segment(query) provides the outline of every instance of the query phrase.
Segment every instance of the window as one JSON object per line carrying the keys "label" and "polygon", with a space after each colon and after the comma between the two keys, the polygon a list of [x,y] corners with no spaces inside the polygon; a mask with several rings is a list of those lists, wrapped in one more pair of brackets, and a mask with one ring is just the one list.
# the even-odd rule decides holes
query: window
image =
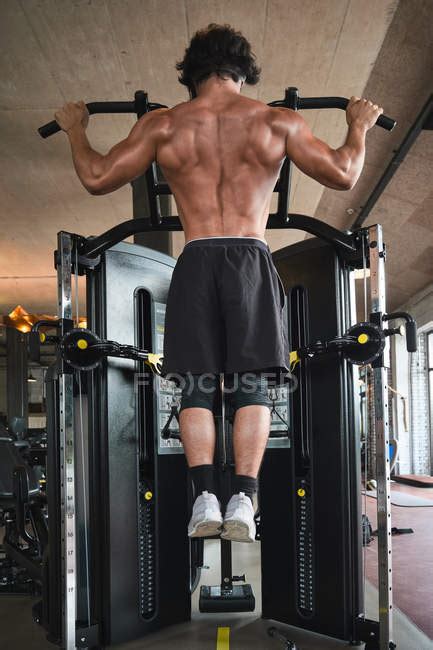
{"label": "window", "polygon": [[427,362],[428,376],[429,398],[429,411],[430,433],[430,473],[433,474],[433,330],[427,333]]}
{"label": "window", "polygon": [[432,439],[431,432],[431,398],[433,391],[431,366],[433,359],[433,331],[420,333],[418,339],[418,349],[416,353],[410,355],[410,377],[409,388],[411,461],[412,469],[411,473],[419,475],[430,475],[432,466],[431,461]]}

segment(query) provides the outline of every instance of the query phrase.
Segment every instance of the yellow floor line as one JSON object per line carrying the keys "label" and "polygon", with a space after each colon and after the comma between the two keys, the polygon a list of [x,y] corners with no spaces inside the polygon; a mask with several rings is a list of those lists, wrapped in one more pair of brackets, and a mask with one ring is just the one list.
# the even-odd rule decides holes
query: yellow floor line
{"label": "yellow floor line", "polygon": [[218,627],[217,636],[217,641],[216,650],[229,650],[230,642],[230,627]]}

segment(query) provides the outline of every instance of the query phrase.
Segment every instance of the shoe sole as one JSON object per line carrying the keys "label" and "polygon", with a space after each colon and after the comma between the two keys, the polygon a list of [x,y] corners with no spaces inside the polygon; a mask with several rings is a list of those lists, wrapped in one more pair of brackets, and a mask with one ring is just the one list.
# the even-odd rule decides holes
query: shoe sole
{"label": "shoe sole", "polygon": [[208,521],[206,522],[202,522],[195,525],[191,532],[188,532],[188,536],[191,538],[202,537],[209,537],[216,536],[220,535],[222,526],[222,522],[212,521]]}
{"label": "shoe sole", "polygon": [[251,538],[250,531],[250,527],[244,522],[240,520],[232,520],[224,522],[224,529],[221,535],[221,538],[229,541],[233,541],[251,543],[255,541],[255,531],[253,539]]}

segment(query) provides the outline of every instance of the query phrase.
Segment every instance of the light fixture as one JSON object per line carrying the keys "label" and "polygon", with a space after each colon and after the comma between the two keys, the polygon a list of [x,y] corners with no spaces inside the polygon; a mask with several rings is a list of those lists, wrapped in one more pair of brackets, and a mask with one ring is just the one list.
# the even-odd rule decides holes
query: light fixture
{"label": "light fixture", "polygon": [[53,321],[53,325],[57,320],[57,318],[50,315],[42,314],[29,314],[21,305],[17,305],[9,314],[3,317],[3,323],[7,326],[17,329],[23,333],[27,333],[31,331],[32,325],[41,320]]}
{"label": "light fixture", "polygon": [[27,380],[29,383],[33,383],[37,382],[37,380],[32,374],[30,370],[30,374],[28,376]]}

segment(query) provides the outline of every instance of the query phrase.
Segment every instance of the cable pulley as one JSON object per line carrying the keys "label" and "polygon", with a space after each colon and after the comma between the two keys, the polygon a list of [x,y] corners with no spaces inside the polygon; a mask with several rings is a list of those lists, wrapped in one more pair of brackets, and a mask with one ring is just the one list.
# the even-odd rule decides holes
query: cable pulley
{"label": "cable pulley", "polygon": [[347,341],[343,345],[342,352],[344,357],[351,363],[358,365],[364,365],[374,362],[382,353],[385,346],[385,333],[381,328],[372,323],[362,322],[353,326],[347,331],[346,336]]}
{"label": "cable pulley", "polygon": [[350,327],[343,336],[334,338],[327,341],[317,341],[310,345],[290,353],[290,366],[292,371],[301,359],[311,358],[334,351],[338,351],[351,363],[358,365],[363,365],[371,363],[377,359],[383,352],[385,345],[385,338],[387,333],[378,326],[369,322],[362,322]]}
{"label": "cable pulley", "polygon": [[79,370],[89,371],[100,365],[104,358],[108,356],[133,359],[134,360],[144,361],[151,369],[155,374],[160,374],[162,367],[162,363],[163,355],[152,353],[130,345],[123,345],[118,342],[100,339],[98,336],[88,329],[74,328],[64,335],[60,342],[60,353],[64,360],[72,367]]}

